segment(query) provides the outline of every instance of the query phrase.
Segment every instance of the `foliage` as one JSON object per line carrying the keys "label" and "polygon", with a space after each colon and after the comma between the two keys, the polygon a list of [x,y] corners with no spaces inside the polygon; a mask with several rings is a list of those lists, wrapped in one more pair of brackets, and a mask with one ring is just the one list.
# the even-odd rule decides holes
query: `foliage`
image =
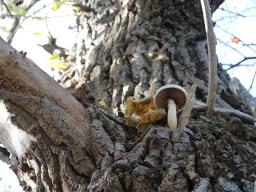
{"label": "foliage", "polygon": [[15,5],[17,4],[11,3],[9,6],[10,11],[13,13],[17,16],[25,16],[27,12],[28,11],[24,8],[20,6]]}

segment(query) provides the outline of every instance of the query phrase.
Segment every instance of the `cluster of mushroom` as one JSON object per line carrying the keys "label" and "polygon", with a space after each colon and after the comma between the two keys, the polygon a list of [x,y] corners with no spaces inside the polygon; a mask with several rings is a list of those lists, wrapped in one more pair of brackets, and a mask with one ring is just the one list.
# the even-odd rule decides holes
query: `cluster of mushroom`
{"label": "cluster of mushroom", "polygon": [[168,108],[168,112],[167,119],[168,125],[171,130],[176,130],[177,128],[177,111],[181,111],[187,103],[188,98],[187,93],[184,88],[183,88],[180,86],[172,84],[161,87],[162,88],[158,89],[154,97],[154,101],[155,105],[156,106],[160,108]]}

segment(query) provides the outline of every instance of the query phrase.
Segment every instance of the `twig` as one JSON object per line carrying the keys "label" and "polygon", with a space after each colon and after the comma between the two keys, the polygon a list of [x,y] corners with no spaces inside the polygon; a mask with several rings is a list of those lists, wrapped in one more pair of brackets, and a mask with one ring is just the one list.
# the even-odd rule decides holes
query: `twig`
{"label": "twig", "polygon": [[[255,63],[249,64],[241,64],[238,66],[235,67],[251,67],[255,65],[256,63],[255,61]],[[222,66],[231,66],[234,64],[225,64],[221,63]]]}
{"label": "twig", "polygon": [[244,43],[241,45],[246,46],[256,46],[256,44],[255,43],[251,43],[247,44]]}
{"label": "twig", "polygon": [[246,17],[246,16],[239,13],[228,10],[224,8],[219,8],[220,10],[233,14],[233,15],[242,17]]}
{"label": "twig", "polygon": [[245,57],[237,63],[233,65],[232,65],[227,69],[225,70],[227,71],[233,68],[238,66],[242,63],[247,60],[251,60],[256,59],[256,57]]}
{"label": "twig", "polygon": [[[13,24],[9,34],[7,38],[7,41],[10,45],[17,31],[19,26],[20,26],[22,22],[24,22],[26,18],[22,17],[24,18],[22,21],[20,16],[19,16],[15,16],[14,24]],[[27,11],[39,1],[40,0],[34,0],[25,8],[26,10]]]}
{"label": "twig", "polygon": [[245,55],[233,47],[227,43],[222,41],[219,39],[216,40],[218,41],[224,45],[230,48],[234,51],[241,55],[241,56],[246,57]]}
{"label": "twig", "polygon": [[256,75],[256,71],[255,71],[251,84],[248,90],[249,93],[250,91],[251,90],[255,80]]}
{"label": "twig", "polygon": [[[224,29],[218,25],[216,23],[215,27],[217,27],[224,32],[228,34],[232,37],[236,37],[236,35],[235,35],[232,33],[231,33],[228,31]],[[249,46],[246,47],[252,51],[252,52],[256,53],[256,50],[252,48]],[[243,40],[239,38],[241,44],[244,44],[242,45],[246,44]]]}
{"label": "twig", "polygon": [[7,37],[7,41],[10,45],[12,41],[14,37],[14,36],[16,33],[19,27],[18,28],[20,21],[20,17],[16,17],[15,15],[13,24],[10,30],[9,31],[9,35]]}
{"label": "twig", "polygon": [[[47,7],[47,5],[43,5],[43,6],[38,8],[38,9],[34,11],[29,15],[24,17],[26,18],[30,18],[37,14],[38,13],[42,10]],[[35,3],[37,2],[36,0]]]}
{"label": "twig", "polygon": [[211,117],[213,114],[216,96],[217,84],[217,67],[216,48],[216,38],[214,33],[213,26],[211,18],[210,6],[208,0],[201,0],[201,3],[203,14],[207,39],[208,48],[209,62],[209,80],[208,84],[209,84],[208,88],[207,107],[207,116]]}
{"label": "twig", "polygon": [[[255,10],[256,6],[250,6],[241,11],[242,12],[250,11],[251,10]],[[247,17],[248,17],[248,16],[247,15]]]}
{"label": "twig", "polygon": [[6,9],[8,13],[12,18],[13,16],[5,2],[2,0],[1,1],[2,3]]}

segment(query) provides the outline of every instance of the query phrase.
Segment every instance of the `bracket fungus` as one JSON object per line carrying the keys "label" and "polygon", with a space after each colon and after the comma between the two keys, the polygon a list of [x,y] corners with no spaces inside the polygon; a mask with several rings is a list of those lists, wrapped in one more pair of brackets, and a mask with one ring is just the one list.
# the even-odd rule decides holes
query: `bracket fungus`
{"label": "bracket fungus", "polygon": [[177,128],[177,110],[182,110],[186,104],[188,99],[187,92],[180,86],[172,84],[164,86],[157,90],[154,99],[155,106],[162,108],[168,108],[168,112],[167,119],[168,125],[171,130],[176,130]]}

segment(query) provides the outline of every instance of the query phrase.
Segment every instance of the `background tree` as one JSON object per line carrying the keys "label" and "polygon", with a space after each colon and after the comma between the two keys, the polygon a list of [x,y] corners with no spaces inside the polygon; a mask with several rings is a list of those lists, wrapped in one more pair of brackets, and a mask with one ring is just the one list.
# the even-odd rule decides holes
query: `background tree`
{"label": "background tree", "polygon": [[[1,146],[1,159],[8,163],[19,177],[21,184],[26,191],[180,191],[252,191],[255,177],[255,133],[253,112],[256,101],[243,87],[240,83],[231,79],[218,64],[218,84],[216,101],[217,113],[210,119],[205,116],[204,104],[206,100],[208,84],[208,64],[205,33],[200,1],[195,0],[189,1],[153,1],[133,0],[131,1],[96,1],[78,2],[75,6],[83,10],[78,16],[78,36],[75,49],[66,59],[71,65],[62,76],[61,83],[73,93],[76,99],[33,64],[23,52],[19,53],[2,40],[0,46],[1,107],[1,141],[8,150]],[[193,99],[193,89],[188,88],[196,83],[197,89],[195,93],[196,101],[189,125],[172,133],[166,126],[165,119],[147,124],[144,132],[139,136],[137,127],[126,124],[122,116],[129,96],[133,96],[135,100],[152,96],[156,90],[162,86],[170,83],[182,85],[188,89]],[[211,7],[214,12],[223,1],[211,1]],[[99,101],[103,107],[98,106]]]}

